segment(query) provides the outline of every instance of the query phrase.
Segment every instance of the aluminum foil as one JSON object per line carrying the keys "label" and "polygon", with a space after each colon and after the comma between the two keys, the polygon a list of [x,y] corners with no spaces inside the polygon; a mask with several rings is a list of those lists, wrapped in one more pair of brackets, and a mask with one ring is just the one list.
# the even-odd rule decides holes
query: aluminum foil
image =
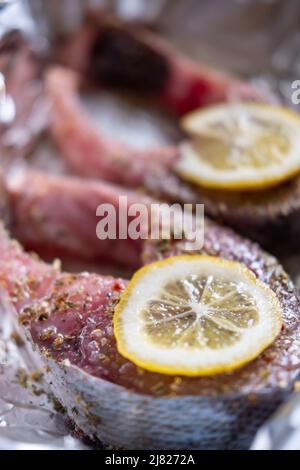
{"label": "aluminum foil", "polygon": [[16,334],[10,319],[2,306],[0,313],[1,317],[0,334],[0,450],[8,449],[23,450],[33,449],[40,450],[50,449],[55,450],[63,449],[78,450],[87,448],[81,442],[70,436],[69,431],[65,426],[63,414],[57,411],[57,404],[45,386],[39,373],[28,357],[25,349],[22,345],[20,338]]}
{"label": "aluminum foil", "polygon": [[[21,29],[26,35],[42,37],[40,44],[46,49],[56,34],[68,32],[80,25],[86,6],[98,6],[107,9],[129,21],[141,21],[153,27],[184,51],[197,59],[226,70],[237,72],[255,81],[266,82],[280,94],[287,104],[291,107],[292,81],[300,79],[300,12],[298,0],[195,0],[95,0],[27,0],[22,2],[15,0],[2,3],[11,4],[0,10],[0,37],[11,29]],[[87,447],[72,437],[64,423],[64,418],[56,409],[56,404],[27,358],[25,350],[20,345],[8,318],[1,311],[0,338],[0,449],[82,449]],[[168,141],[174,138],[176,131],[168,121],[159,118],[150,110],[133,109],[120,103],[115,97],[103,94],[101,104],[105,103],[105,120],[100,123],[109,129],[108,115],[115,122],[119,120],[120,130],[125,121],[129,127],[123,133],[124,137],[136,142],[136,136],[144,135],[144,142],[138,142],[142,147],[154,140]],[[283,405],[258,433],[252,445],[252,449],[300,449],[300,393],[295,393],[287,404]],[[300,289],[299,255],[287,257],[281,260]],[[97,110],[89,108],[98,120]],[[38,162],[42,167],[44,162]]]}

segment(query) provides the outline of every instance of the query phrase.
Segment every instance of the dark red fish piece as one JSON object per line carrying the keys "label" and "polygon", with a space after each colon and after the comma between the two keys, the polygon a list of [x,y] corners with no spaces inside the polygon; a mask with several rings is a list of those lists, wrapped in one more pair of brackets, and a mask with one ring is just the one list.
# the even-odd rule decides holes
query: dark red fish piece
{"label": "dark red fish piece", "polygon": [[122,24],[117,20],[106,16],[94,10],[87,17],[86,23],[79,33],[75,34],[67,43],[63,52],[59,47],[59,56],[63,63],[82,72],[93,85],[124,88],[153,97],[172,110],[177,114],[181,115],[196,108],[219,102],[230,101],[254,101],[277,102],[276,97],[269,91],[242,81],[234,77],[197,63],[181,54],[160,38],[148,32]]}

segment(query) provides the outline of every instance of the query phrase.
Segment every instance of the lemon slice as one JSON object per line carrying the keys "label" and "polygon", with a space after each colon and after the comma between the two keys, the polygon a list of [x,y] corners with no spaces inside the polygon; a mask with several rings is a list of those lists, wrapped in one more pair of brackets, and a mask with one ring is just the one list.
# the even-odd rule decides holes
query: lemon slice
{"label": "lemon slice", "polygon": [[177,163],[176,170],[182,177],[197,184],[208,188],[234,190],[253,190],[259,188],[265,188],[277,185],[300,172],[300,116],[294,112],[283,107],[258,104],[242,103],[240,104],[227,104],[209,107],[203,110],[198,110],[185,116],[182,121],[183,128],[191,135],[192,139],[182,145],[181,157]]}
{"label": "lemon slice", "polygon": [[141,269],[133,276],[116,309],[114,319],[114,330],[119,353],[139,366],[148,370],[170,375],[175,374],[191,376],[209,375],[233,370],[254,359],[267,347],[272,343],[280,331],[282,323],[280,305],[273,291],[255,277],[255,275],[242,264],[214,257],[213,256],[179,256],[156,262]]}

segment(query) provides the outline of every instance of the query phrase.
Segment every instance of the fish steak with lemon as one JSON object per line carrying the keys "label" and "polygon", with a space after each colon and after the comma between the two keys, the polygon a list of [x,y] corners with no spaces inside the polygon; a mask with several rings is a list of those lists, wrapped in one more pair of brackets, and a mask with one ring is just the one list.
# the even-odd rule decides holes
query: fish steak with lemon
{"label": "fish steak with lemon", "polygon": [[[4,232],[0,232],[2,249],[0,280],[3,291],[7,291],[7,300],[18,313],[21,333],[26,333],[25,343],[33,346],[32,354],[44,373],[44,382],[64,408],[79,437],[88,437],[91,441],[131,449],[243,449],[249,447],[257,429],[293,389],[300,370],[300,347],[299,300],[294,286],[276,259],[262,251],[258,246],[213,222],[207,221],[204,247],[199,254],[185,254],[180,240],[167,243],[147,241],[143,251],[145,264],[129,282],[87,273],[72,275],[61,273],[27,254],[15,243],[11,243]],[[25,297],[18,300],[16,293],[20,296],[24,292]],[[39,272],[44,273],[39,283]]]}
{"label": "fish steak with lemon", "polygon": [[[249,103],[227,103],[199,109],[184,116],[180,124],[185,133],[184,141],[171,147],[150,148],[144,151],[137,151],[132,147],[125,146],[117,140],[112,141],[95,125],[82,106],[78,92],[78,86],[83,77],[67,69],[56,68],[49,71],[47,78],[47,87],[49,98],[52,103],[52,136],[67,166],[73,172],[85,178],[105,180],[132,188],[142,188],[158,199],[183,203],[204,203],[207,215],[236,229],[271,249],[293,250],[299,249],[300,221],[300,118],[298,114],[281,106]],[[86,143],[88,139],[88,152]]]}
{"label": "fish steak with lemon", "polygon": [[177,198],[182,198],[186,201],[202,201],[205,205],[206,213],[220,222],[225,223],[257,241],[269,249],[284,252],[299,248],[300,218],[300,117],[296,112],[280,106],[244,103],[228,103],[197,110],[183,117],[182,125],[189,139],[181,145],[181,154],[176,166],[176,171],[182,180],[190,183],[178,190]]}

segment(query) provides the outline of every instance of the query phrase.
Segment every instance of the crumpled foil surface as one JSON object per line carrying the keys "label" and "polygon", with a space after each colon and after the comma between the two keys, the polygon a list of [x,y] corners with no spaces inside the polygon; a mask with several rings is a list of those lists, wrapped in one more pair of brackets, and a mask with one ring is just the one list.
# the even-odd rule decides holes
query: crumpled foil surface
{"label": "crumpled foil surface", "polygon": [[[300,78],[300,12],[298,0],[183,0],[83,0],[23,0],[6,0],[0,8],[0,37],[10,29],[20,29],[30,36],[42,35],[44,47],[54,34],[75,29],[80,23],[86,6],[98,6],[107,9],[129,21],[141,21],[153,27],[167,37],[181,49],[195,58],[223,69],[240,73],[255,81],[267,82],[291,106],[291,82]],[[27,359],[25,349],[21,346],[8,317],[1,310],[0,337],[0,449],[55,449],[76,450],[87,449],[85,445],[72,437],[54,400],[47,392],[37,373]],[[105,121],[100,122],[109,130],[109,121],[119,122],[123,134],[136,142],[138,136],[144,135],[144,140],[137,144],[142,146],[154,142],[165,142],[173,139],[177,134],[170,124],[148,110],[134,109],[120,104],[118,98],[104,95],[100,106],[105,105]],[[290,400],[265,424],[255,438],[251,448],[256,450],[281,449],[300,449],[300,393],[294,393]],[[296,284],[300,289],[300,255],[294,255],[281,260]],[[45,161],[49,161],[47,150],[44,150]],[[98,120],[97,110],[90,109]],[[38,166],[43,166],[44,162],[38,162]],[[124,129],[124,121],[128,127]]]}
{"label": "crumpled foil surface", "polygon": [[0,449],[29,450],[33,449],[40,450],[79,450],[87,448],[79,441],[71,437],[64,423],[63,414],[57,410],[57,404],[51,395],[47,391],[38,372],[27,358],[27,354],[16,334],[4,307],[0,307],[1,322],[0,327]]}

